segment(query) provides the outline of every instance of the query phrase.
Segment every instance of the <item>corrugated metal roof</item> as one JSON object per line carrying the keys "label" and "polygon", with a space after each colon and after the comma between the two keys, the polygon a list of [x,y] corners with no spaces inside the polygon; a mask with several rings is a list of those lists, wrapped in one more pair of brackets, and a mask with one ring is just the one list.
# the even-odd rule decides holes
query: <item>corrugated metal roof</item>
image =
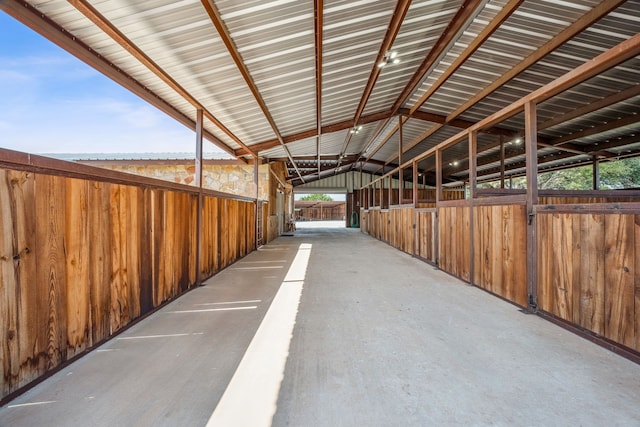
{"label": "corrugated metal roof", "polygon": [[[418,110],[403,126],[404,161],[414,158],[472,125],[574,69],[640,32],[640,0],[629,0],[591,20],[556,47],[547,46],[606,5],[598,0],[555,1],[525,0],[519,4],[506,0],[419,0],[400,2],[389,0],[324,0],[322,10],[315,11],[316,3],[291,0],[180,0],[148,0],[140,3],[121,0],[82,0],[74,4],[63,0],[9,0],[0,4],[0,8],[27,22],[44,16],[55,24],[43,21],[35,26],[46,34],[72,34],[75,39],[66,46],[77,55],[101,56],[94,64],[101,72],[116,66],[130,89],[146,90],[152,103],[170,114],[195,123],[197,108],[205,109],[204,132],[238,156],[249,156],[246,145],[265,159],[288,159],[290,177],[296,173],[293,162],[299,160],[305,171],[317,170],[317,155],[336,157],[322,162],[322,176],[357,168],[372,172],[398,166],[398,117]],[[547,167],[584,161],[593,151],[605,156],[640,154],[637,145],[639,104],[640,60],[637,56],[539,104],[537,110],[539,124],[552,123],[539,129],[540,155]],[[523,113],[508,118],[478,137],[478,170],[494,177],[500,138],[523,134]],[[399,55],[400,63],[378,68],[376,62],[387,45]],[[521,173],[522,154],[514,152],[505,161],[511,173]],[[466,53],[493,24],[500,24],[467,58]],[[446,150],[447,156],[463,158],[464,142]],[[322,16],[322,46],[316,46],[316,16]],[[516,9],[502,21],[498,17],[515,3]],[[510,79],[495,84],[513,69],[520,71]],[[464,180],[464,169],[450,176]],[[393,19],[405,15],[395,29]],[[451,70],[459,58],[465,58],[458,68]],[[492,91],[473,99],[488,86]],[[544,51],[537,61],[526,61]],[[434,92],[420,105],[428,90]],[[562,121],[575,111],[583,113]],[[365,99],[361,115],[357,106]],[[591,112],[590,105],[603,105]],[[321,69],[321,87],[316,77]],[[367,82],[374,82],[368,93]]]}

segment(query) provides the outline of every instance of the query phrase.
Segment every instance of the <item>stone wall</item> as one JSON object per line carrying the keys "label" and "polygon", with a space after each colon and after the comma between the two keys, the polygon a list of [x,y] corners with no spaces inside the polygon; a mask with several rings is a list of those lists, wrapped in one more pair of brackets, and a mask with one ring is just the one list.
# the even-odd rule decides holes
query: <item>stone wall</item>
{"label": "stone wall", "polygon": [[[205,164],[203,170],[203,187],[209,189],[231,194],[255,198],[254,173],[254,166],[243,164]],[[195,164],[134,164],[130,165],[112,164],[100,164],[99,166],[104,168],[188,185],[195,185]],[[269,164],[259,165],[259,175],[258,182],[260,199],[269,200],[269,183],[270,179]]]}

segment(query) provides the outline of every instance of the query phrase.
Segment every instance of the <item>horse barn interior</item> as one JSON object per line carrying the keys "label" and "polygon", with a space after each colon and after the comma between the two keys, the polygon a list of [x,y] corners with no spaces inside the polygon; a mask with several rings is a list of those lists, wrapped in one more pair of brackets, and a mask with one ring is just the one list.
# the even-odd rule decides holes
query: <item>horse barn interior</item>
{"label": "horse barn interior", "polygon": [[[185,185],[0,148],[0,362],[2,366],[0,425],[640,425],[640,188],[605,188],[599,174],[606,165],[640,156],[640,0],[254,0],[152,0],[133,2],[118,0],[2,0],[0,9],[194,131],[194,182]],[[213,144],[253,170],[253,195],[231,194],[203,187],[203,144]],[[345,227],[287,230],[296,193],[345,193]],[[539,183],[543,173],[590,167],[589,190],[545,189]],[[348,224],[354,211],[358,225]]]}

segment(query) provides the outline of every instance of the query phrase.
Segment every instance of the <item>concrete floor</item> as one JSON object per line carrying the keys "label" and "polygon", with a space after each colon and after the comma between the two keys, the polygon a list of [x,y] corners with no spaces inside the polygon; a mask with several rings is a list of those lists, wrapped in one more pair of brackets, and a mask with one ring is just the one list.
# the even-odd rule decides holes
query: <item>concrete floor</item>
{"label": "concrete floor", "polygon": [[[640,426],[640,366],[533,315],[522,314],[518,308],[458,280],[353,229],[327,229],[299,228],[294,237],[283,237],[253,253],[184,296],[0,409],[0,426],[206,426],[219,401],[232,399],[227,388],[246,367],[247,356],[275,310],[283,303],[298,311],[292,331],[262,341],[287,343],[273,398],[275,414],[260,423],[281,426],[417,426],[524,425]],[[304,275],[300,300],[281,300],[281,292],[293,283],[289,278],[301,244],[311,245],[309,264]],[[241,407],[252,413],[254,389],[260,389],[261,379],[241,390]],[[266,360],[271,352],[259,347]],[[211,421],[209,425],[228,424]]]}

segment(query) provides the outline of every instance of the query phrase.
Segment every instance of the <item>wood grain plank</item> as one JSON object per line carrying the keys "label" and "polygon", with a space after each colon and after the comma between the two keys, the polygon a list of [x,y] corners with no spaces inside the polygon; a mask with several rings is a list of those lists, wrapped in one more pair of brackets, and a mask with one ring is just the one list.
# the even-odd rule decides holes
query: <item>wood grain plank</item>
{"label": "wood grain plank", "polygon": [[459,208],[462,218],[462,228],[457,232],[460,245],[459,249],[462,261],[461,270],[461,278],[466,281],[470,281],[471,267],[471,207],[462,207]]}
{"label": "wood grain plank", "polygon": [[153,298],[153,257],[152,226],[153,205],[152,202],[152,190],[148,189],[141,189],[142,192],[141,199],[142,206],[140,214],[140,244],[140,251],[139,255],[140,259],[139,299],[140,315],[148,314],[154,307]]}
{"label": "wood grain plank", "polygon": [[131,186],[127,186],[124,195],[124,201],[126,204],[126,256],[124,260],[127,286],[128,310],[128,323],[140,316],[141,312],[140,294],[141,280],[141,258],[142,232],[144,225],[144,197],[143,190],[139,187]]}
{"label": "wood grain plank", "polygon": [[44,359],[35,354],[36,344],[41,336],[35,322],[39,320],[38,314],[31,311],[36,307],[40,297],[37,293],[37,251],[35,189],[35,174],[30,172],[14,171],[7,171],[12,193],[12,204],[14,235],[20,257],[17,267],[17,293],[16,297],[18,321],[17,335],[19,350],[19,377],[18,382],[14,385],[18,387],[26,384],[36,378],[40,369],[44,371]]}
{"label": "wood grain plank", "polygon": [[165,191],[165,203],[163,207],[164,211],[164,226],[162,230],[162,239],[164,243],[164,252],[161,261],[164,265],[164,276],[163,280],[164,286],[164,293],[162,299],[163,302],[169,300],[177,294],[176,284],[174,280],[175,260],[175,254],[174,250],[175,242],[175,193],[172,191]]}
{"label": "wood grain plank", "polygon": [[90,284],[89,273],[90,269],[89,258],[88,205],[89,182],[85,180],[66,178],[66,206],[64,211],[66,215],[65,243],[66,255],[66,293],[67,353],[68,357],[72,357],[88,348],[91,342],[91,311]]}
{"label": "wood grain plank", "polygon": [[124,261],[126,254],[126,236],[123,230],[126,226],[125,219],[125,213],[121,195],[124,186],[115,184],[110,187],[110,222],[112,225],[110,239],[111,260],[110,299],[110,332],[111,334],[117,331],[127,324],[128,311],[126,285],[125,268]]}
{"label": "wood grain plank", "polygon": [[558,237],[558,244],[554,246],[554,260],[555,272],[554,279],[555,305],[555,314],[564,320],[572,321],[573,309],[573,279],[572,274],[573,270],[571,265],[573,246],[573,240],[572,215],[560,214],[557,221],[554,221],[553,235]]}
{"label": "wood grain plank", "polygon": [[555,214],[548,214],[543,214],[537,216],[537,223],[538,271],[537,270],[538,279],[537,300],[539,309],[552,313],[554,305],[553,300],[553,264],[554,260],[553,255],[553,224]]}
{"label": "wood grain plank", "polygon": [[17,240],[15,226],[17,219],[15,205],[15,197],[10,172],[0,168],[0,303],[0,334],[2,338],[0,344],[0,364],[3,373],[0,379],[0,392],[2,397],[16,389],[20,383],[20,348],[18,339],[19,325],[18,301],[19,295],[19,279],[17,266],[18,262],[14,258],[20,251]]}
{"label": "wood grain plank", "polygon": [[634,215],[634,235],[635,243],[634,241],[635,263],[634,269],[635,297],[635,325],[634,329],[635,335],[635,344],[633,347],[636,351],[640,351],[640,248],[638,247],[640,244],[640,215]]}
{"label": "wood grain plank", "polygon": [[111,238],[113,225],[111,219],[111,188],[112,184],[94,181],[90,183],[88,201],[89,206],[88,213],[88,231],[91,244],[89,248],[89,261],[90,265],[89,284],[91,307],[91,335],[92,345],[99,342],[111,335],[111,283],[112,263]]}
{"label": "wood grain plank", "polygon": [[482,288],[481,280],[483,269],[482,261],[483,243],[483,237],[484,229],[482,225],[482,206],[477,206],[473,208],[473,220],[474,224],[473,229],[473,236],[472,240],[474,247],[473,253],[474,259],[473,257],[474,271],[471,283]]}
{"label": "wood grain plank", "polygon": [[152,230],[153,254],[153,299],[155,307],[159,306],[164,300],[166,292],[165,289],[165,280],[166,272],[164,231],[165,223],[165,191],[161,190],[152,190],[153,212],[153,216],[151,228]]}
{"label": "wood grain plank", "polygon": [[513,254],[512,263],[514,271],[514,301],[522,307],[526,307],[528,303],[527,298],[527,266],[526,262],[527,256],[527,243],[526,239],[527,227],[527,214],[525,205],[512,205],[513,213],[512,219],[514,223],[513,246]]}
{"label": "wood grain plank", "polygon": [[635,239],[634,232],[634,215],[606,215],[605,221],[605,336],[614,341],[632,348],[635,344],[635,294],[633,265],[635,261],[634,250]]}
{"label": "wood grain plank", "polygon": [[504,211],[502,206],[491,206],[489,208],[491,213],[490,220],[492,225],[490,238],[492,250],[491,263],[489,267],[491,271],[491,291],[498,295],[504,296],[505,292],[503,284],[503,271],[505,267],[503,260],[504,260],[503,246],[505,227],[503,216]]}
{"label": "wood grain plank", "polygon": [[516,220],[514,216],[514,206],[501,206],[502,227],[503,231],[501,246],[502,269],[501,274],[502,278],[503,290],[502,296],[508,300],[515,302],[515,290],[517,278],[515,276],[516,260],[515,262]]}
{"label": "wood grain plank", "polygon": [[65,249],[65,207],[66,193],[65,179],[60,177],[40,174],[36,178],[35,192],[36,200],[36,226],[37,288],[32,290],[38,294],[31,309],[36,311],[35,321],[31,326],[39,330],[33,353],[35,359],[44,359],[44,367],[47,371],[56,367],[67,359],[66,330],[66,287],[65,280],[66,276]]}
{"label": "wood grain plank", "polygon": [[219,231],[220,239],[220,245],[219,249],[220,253],[220,261],[219,266],[221,270],[229,264],[229,230],[231,226],[229,215],[229,201],[225,199],[221,199],[219,202],[219,221],[220,227]]}
{"label": "wood grain plank", "polygon": [[198,239],[202,236],[197,236],[197,224],[198,202],[198,196],[194,195],[190,196],[189,205],[190,214],[188,238],[189,242],[189,262],[188,275],[189,287],[193,286],[196,282],[196,267],[197,245]]}
{"label": "wood grain plank", "polygon": [[580,280],[579,293],[579,314],[577,320],[579,325],[600,335],[604,335],[604,299],[605,271],[603,251],[604,245],[604,214],[586,214],[580,216],[580,245],[579,274]]}

